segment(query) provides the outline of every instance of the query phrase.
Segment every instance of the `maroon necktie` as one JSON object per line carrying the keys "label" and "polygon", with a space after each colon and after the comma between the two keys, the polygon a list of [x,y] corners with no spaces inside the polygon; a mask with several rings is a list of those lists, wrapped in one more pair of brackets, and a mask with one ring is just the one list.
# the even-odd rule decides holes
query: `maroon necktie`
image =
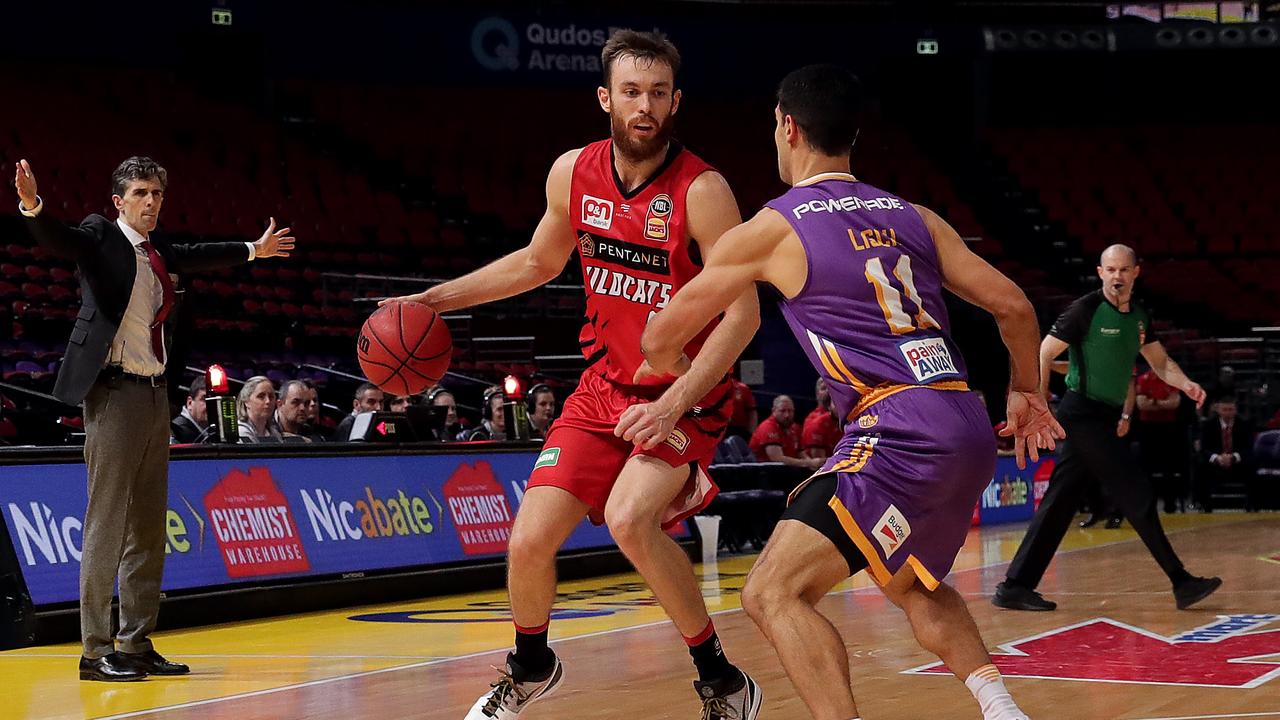
{"label": "maroon necktie", "polygon": [[1223,425],[1222,430],[1222,454],[1229,455],[1233,453],[1232,447],[1231,426],[1229,425]]}
{"label": "maroon necktie", "polygon": [[164,260],[149,241],[144,241],[139,245],[146,253],[151,267],[160,283],[162,290],[162,303],[156,314],[151,327],[151,338],[153,351],[157,360],[164,365],[165,359],[162,332],[163,324],[172,308],[174,300],[174,289],[166,268]]}

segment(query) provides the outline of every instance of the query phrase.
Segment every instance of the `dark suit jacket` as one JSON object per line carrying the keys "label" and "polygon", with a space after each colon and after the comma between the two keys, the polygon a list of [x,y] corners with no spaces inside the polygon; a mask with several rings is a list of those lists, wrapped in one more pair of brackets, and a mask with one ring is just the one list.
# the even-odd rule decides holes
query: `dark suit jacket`
{"label": "dark suit jacket", "polygon": [[185,444],[194,443],[203,431],[184,415],[179,414],[171,420],[171,435],[176,443]]}
{"label": "dark suit jacket", "polygon": [[[28,229],[39,244],[58,256],[75,261],[79,270],[82,304],[70,336],[65,356],[52,393],[63,402],[75,406],[83,401],[104,366],[130,299],[137,268],[133,246],[115,222],[96,214],[90,215],[77,227],[69,227],[55,220],[46,205],[38,217],[26,219]],[[233,266],[248,261],[248,249],[243,242],[234,242],[172,245],[153,234],[151,241],[172,275]],[[166,339],[172,335],[167,324]]]}
{"label": "dark suit jacket", "polygon": [[[1232,452],[1240,454],[1241,460],[1240,465],[1247,467],[1251,465],[1254,440],[1254,431],[1252,425],[1238,416],[1232,427]],[[1204,421],[1201,427],[1201,454],[1203,462],[1208,462],[1209,456],[1222,453],[1222,431],[1220,421],[1216,416]]]}

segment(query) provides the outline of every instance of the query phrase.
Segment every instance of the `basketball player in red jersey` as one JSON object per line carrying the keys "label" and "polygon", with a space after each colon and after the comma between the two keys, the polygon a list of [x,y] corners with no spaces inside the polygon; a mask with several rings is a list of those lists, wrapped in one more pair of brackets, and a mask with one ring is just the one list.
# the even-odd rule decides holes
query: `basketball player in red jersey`
{"label": "basketball player in red jersey", "polygon": [[[547,180],[547,209],[528,246],[470,274],[415,295],[383,301],[416,301],[445,312],[517,295],[553,280],[576,250],[582,264],[588,311],[580,341],[589,366],[553,426],[531,476],[509,543],[509,593],[517,635],[506,669],[466,715],[466,720],[510,720],[562,683],[563,667],[546,642],[556,586],[555,554],[585,514],[607,523],[618,545],[643,576],[689,646],[699,677],[694,686],[703,704],[702,720],[755,720],[762,700],[758,684],[726,660],[687,557],[663,530],[706,506],[716,491],[705,470],[731,415],[728,370],[760,324],[755,289],[743,293],[718,322],[688,343],[679,376],[654,374],[643,360],[639,341],[646,323],[700,270],[700,262],[723,233],[740,222],[739,208],[722,176],[671,138],[680,96],[674,82],[680,59],[676,48],[662,36],[624,30],[614,33],[602,51],[605,86],[598,89],[599,102],[611,119],[611,138],[564,154],[554,164]],[[634,404],[647,418],[646,428],[665,439],[642,450],[614,432],[621,417]]]}

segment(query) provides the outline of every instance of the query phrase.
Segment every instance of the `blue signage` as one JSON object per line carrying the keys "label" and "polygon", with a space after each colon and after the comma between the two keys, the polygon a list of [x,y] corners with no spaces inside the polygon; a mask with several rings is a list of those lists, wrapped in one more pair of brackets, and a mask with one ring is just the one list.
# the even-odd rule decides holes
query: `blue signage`
{"label": "blue signage", "polygon": [[1054,463],[1053,457],[1042,456],[1038,463],[1028,460],[1026,469],[1019,470],[1013,457],[1000,456],[998,460],[994,476],[980,498],[978,512],[981,525],[1028,521],[1032,518],[1047,485]]}
{"label": "blue signage", "polygon": [[[525,484],[537,454],[529,453],[261,458],[174,460],[170,466],[169,499],[165,522],[166,558],[162,589],[176,590],[314,576],[438,565],[503,556]],[[34,603],[39,605],[77,600],[87,478],[83,464],[49,464],[0,467],[0,509]],[[565,550],[614,546],[607,530],[584,521],[567,540]]]}

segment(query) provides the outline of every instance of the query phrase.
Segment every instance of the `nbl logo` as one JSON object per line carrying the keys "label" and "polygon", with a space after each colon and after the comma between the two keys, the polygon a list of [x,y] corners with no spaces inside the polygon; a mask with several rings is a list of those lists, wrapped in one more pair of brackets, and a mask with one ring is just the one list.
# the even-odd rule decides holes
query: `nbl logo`
{"label": "nbl logo", "polygon": [[672,214],[673,204],[671,198],[666,193],[657,196],[650,202],[646,218],[645,237],[649,239],[665,242],[668,238],[668,217]]}

